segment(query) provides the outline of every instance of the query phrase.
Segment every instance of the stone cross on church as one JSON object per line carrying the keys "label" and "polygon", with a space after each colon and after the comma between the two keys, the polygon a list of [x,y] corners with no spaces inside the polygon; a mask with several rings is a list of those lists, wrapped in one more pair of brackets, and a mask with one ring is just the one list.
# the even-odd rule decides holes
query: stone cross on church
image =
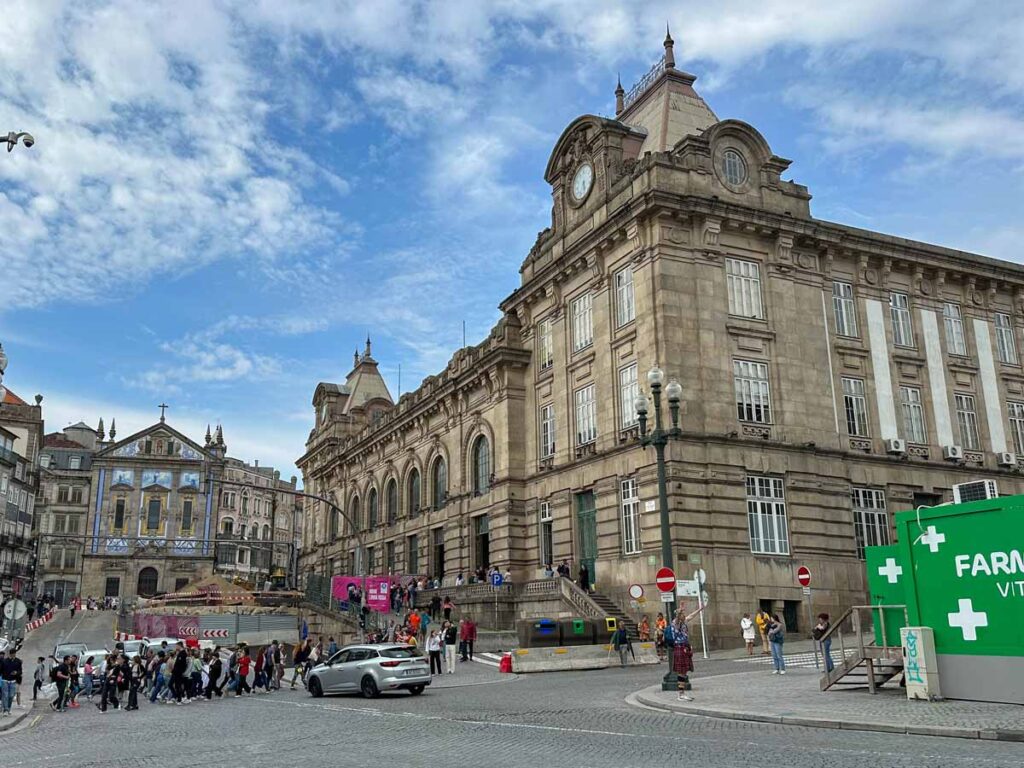
{"label": "stone cross on church", "polygon": [[170,407],[164,403],[162,403],[158,406],[161,411],[160,422],[163,423],[165,422],[165,410]]}

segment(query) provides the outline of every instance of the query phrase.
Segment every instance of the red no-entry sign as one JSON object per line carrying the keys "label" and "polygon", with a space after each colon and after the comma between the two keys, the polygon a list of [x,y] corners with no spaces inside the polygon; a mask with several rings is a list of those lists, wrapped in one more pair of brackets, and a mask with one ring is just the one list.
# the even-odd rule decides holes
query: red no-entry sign
{"label": "red no-entry sign", "polygon": [[811,572],[806,566],[800,566],[797,572],[797,580],[801,586],[806,587],[810,585],[811,581]]}
{"label": "red no-entry sign", "polygon": [[659,590],[664,593],[670,593],[675,589],[676,583],[675,575],[672,569],[663,566],[656,574],[656,585]]}

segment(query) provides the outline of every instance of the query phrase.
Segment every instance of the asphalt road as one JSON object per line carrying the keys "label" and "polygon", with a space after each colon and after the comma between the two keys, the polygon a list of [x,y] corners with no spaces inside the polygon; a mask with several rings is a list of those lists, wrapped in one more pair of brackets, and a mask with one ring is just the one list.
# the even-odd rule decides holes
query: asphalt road
{"label": "asphalt road", "polygon": [[[461,663],[455,675],[438,678],[421,698],[395,693],[372,701],[354,697],[312,699],[301,690],[182,706],[144,704],[140,712],[102,714],[90,707],[60,715],[47,711],[34,726],[0,737],[0,750],[5,768],[69,763],[77,767],[178,766],[349,766],[392,765],[411,766],[466,765],[508,768],[547,766],[700,766],[710,768],[748,768],[752,765],[777,764],[795,768],[899,768],[926,765],[942,768],[1024,768],[1024,747],[1019,744],[814,729],[676,715],[628,705],[625,700],[630,693],[659,680],[660,670],[636,669],[520,676],[500,675],[493,667]],[[110,639],[110,616],[99,615],[70,628],[70,637],[88,642]],[[737,671],[732,662],[704,663],[697,670],[705,674]],[[752,696],[764,677],[751,674]]]}

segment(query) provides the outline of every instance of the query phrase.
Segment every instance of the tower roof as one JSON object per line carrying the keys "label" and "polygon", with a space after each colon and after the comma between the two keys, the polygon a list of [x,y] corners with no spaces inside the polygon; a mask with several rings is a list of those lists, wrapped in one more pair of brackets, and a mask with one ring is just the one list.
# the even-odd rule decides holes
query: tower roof
{"label": "tower roof", "polygon": [[673,49],[674,42],[666,28],[665,53],[658,61],[624,96],[622,110],[617,112],[616,119],[632,127],[643,129],[647,134],[639,154],[669,150],[687,135],[699,135],[720,120],[693,87],[696,76],[675,68]]}

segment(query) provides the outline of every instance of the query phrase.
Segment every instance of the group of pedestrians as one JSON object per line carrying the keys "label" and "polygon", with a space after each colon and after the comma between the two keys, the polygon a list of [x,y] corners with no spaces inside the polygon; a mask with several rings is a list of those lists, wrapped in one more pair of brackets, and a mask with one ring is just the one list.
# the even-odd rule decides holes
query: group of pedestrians
{"label": "group of pedestrians", "polygon": [[182,641],[172,647],[165,641],[130,659],[123,651],[115,651],[101,657],[89,656],[83,660],[75,655],[67,655],[54,664],[47,674],[44,657],[40,657],[35,674],[34,699],[47,678],[56,685],[56,695],[50,705],[56,713],[80,708],[82,698],[95,704],[102,711],[138,711],[140,698],[156,703],[183,705],[221,697],[226,694],[265,693],[280,689],[285,672],[286,654],[276,639],[271,644],[254,650],[242,642],[230,654],[217,647],[209,649],[187,648]]}

